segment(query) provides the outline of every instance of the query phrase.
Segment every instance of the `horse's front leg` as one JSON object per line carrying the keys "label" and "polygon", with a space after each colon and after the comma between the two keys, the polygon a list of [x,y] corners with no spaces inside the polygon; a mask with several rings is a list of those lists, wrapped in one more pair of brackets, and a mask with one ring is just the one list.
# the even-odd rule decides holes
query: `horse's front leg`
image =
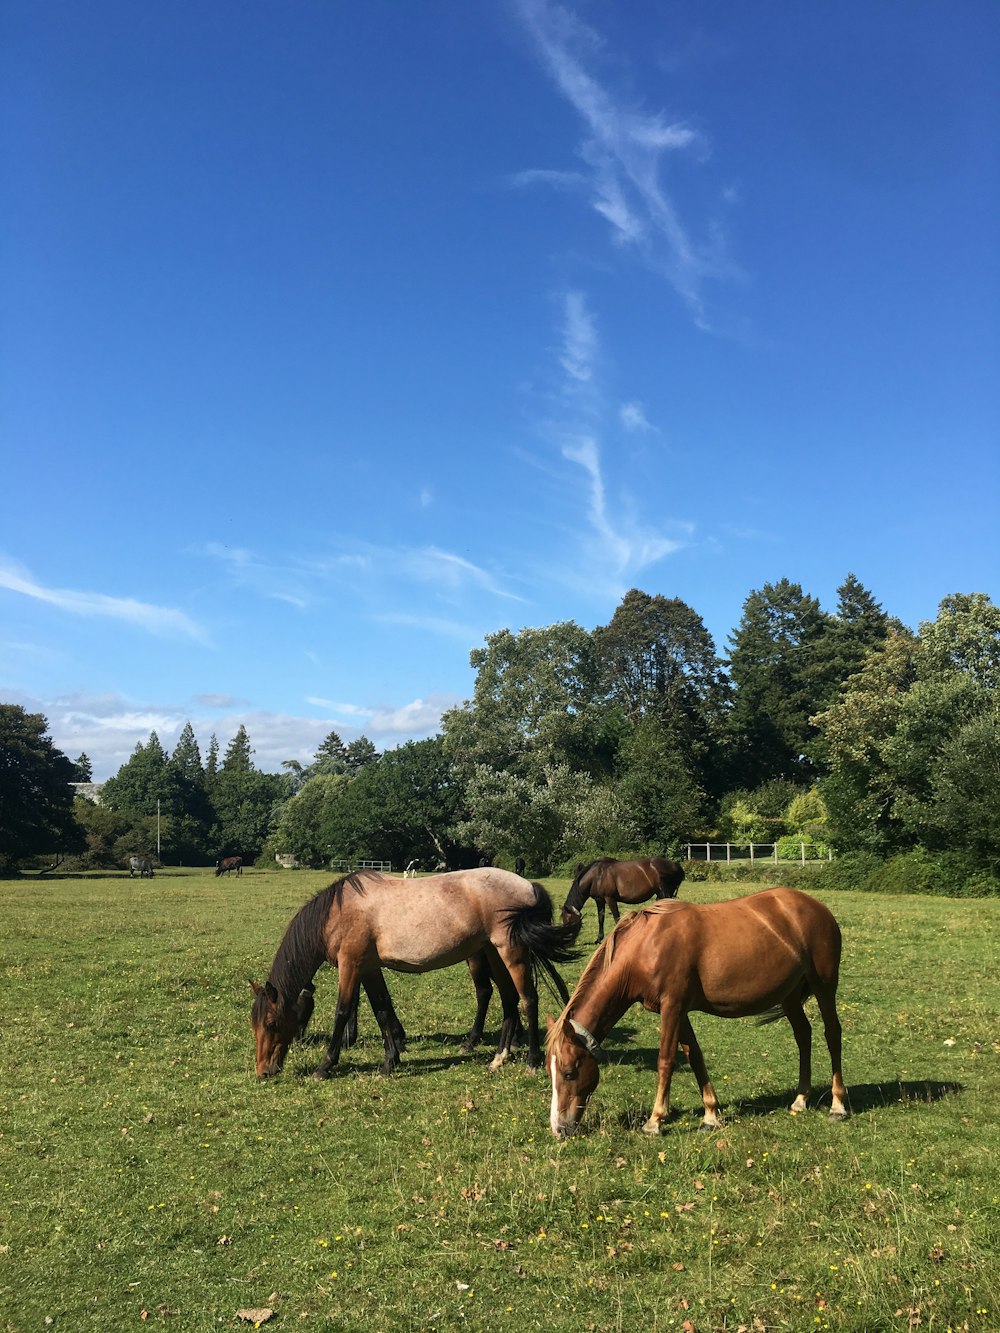
{"label": "horse's front leg", "polygon": [[615,925],[619,924],[620,918],[618,900],[614,898],[611,898],[607,900]]}
{"label": "horse's front leg", "polygon": [[344,1034],[353,1008],[356,1016],[360,979],[360,973],[356,963],[339,961],[338,966],[339,987],[337,1003],[333,1027],[325,1056],[315,1071],[313,1077],[320,1079],[328,1078],[339,1060]]}
{"label": "horse's front leg", "polygon": [[719,1106],[715,1091],[710,1081],[702,1052],[688,1017],[685,1013],[682,1019],[680,1029],[680,1044],[687,1060],[698,1082],[702,1098],[704,1113],[702,1127],[707,1130],[717,1128],[720,1123],[718,1114]]}
{"label": "horse's front leg", "polygon": [[595,901],[598,919],[598,933],[595,943],[601,943],[604,936],[605,900],[601,897],[596,897]]}
{"label": "horse's front leg", "polygon": [[388,1077],[399,1065],[401,1048],[397,1040],[397,1034],[402,1032],[384,977],[379,968],[362,976],[362,982],[382,1033],[385,1055],[382,1073]]}
{"label": "horse's front leg", "polygon": [[482,1038],[487,1014],[493,991],[489,965],[485,952],[481,951],[468,959],[468,967],[475,990],[477,1002],[476,1013],[472,1027],[462,1043],[461,1048],[462,1053],[469,1053],[478,1045]]}
{"label": "horse's front leg", "polygon": [[643,1131],[650,1134],[659,1134],[669,1113],[670,1087],[681,1025],[681,1013],[678,1003],[664,1000],[661,1005],[661,1025],[658,1064],[658,1082],[656,1098],[649,1118],[643,1126]]}

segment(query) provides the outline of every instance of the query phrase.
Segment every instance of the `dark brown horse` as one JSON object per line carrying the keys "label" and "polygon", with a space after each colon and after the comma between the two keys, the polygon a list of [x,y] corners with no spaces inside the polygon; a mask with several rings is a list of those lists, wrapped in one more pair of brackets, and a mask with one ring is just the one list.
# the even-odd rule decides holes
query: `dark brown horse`
{"label": "dark brown horse", "polygon": [[242,874],[242,858],[239,856],[230,856],[222,859],[216,863],[215,872],[216,877],[235,872],[239,878]]}
{"label": "dark brown horse", "polygon": [[338,1061],[345,1027],[361,986],[367,991],[383,1034],[386,1074],[399,1064],[398,1025],[381,969],[421,974],[483,954],[502,1001],[504,1015],[497,1052],[489,1068],[496,1069],[508,1060],[515,1033],[519,998],[527,1027],[529,1068],[541,1064],[534,970],[541,965],[568,999],[568,993],[553,964],[570,958],[574,929],[552,924],[552,903],[542,887],[501,869],[482,868],[404,880],[372,872],[353,873],[320,891],[292,919],[279,946],[266,985],[256,986],[251,1018],[256,1044],[256,1071],[259,1078],[279,1073],[291,1041],[301,1030],[304,996],[324,960],[337,967],[339,976],[338,1004],[327,1052],[315,1075],[327,1078]]}
{"label": "dark brown horse", "polygon": [[693,1010],[728,1018],[763,1014],[765,1022],[787,1015],[799,1049],[799,1079],[792,1113],[805,1110],[811,1089],[811,1028],[802,1006],[811,994],[819,1005],[832,1065],[831,1121],[846,1118],[841,1067],[841,1027],[835,1004],[841,953],[841,929],[826,906],[797,890],[778,888],[715,904],[658,903],[629,916],[592,957],[558,1022],[550,1024],[545,1056],[551,1083],[550,1129],[558,1138],[573,1134],[599,1078],[600,1043],[629,1007],[638,1002],[661,1016],[657,1098],[643,1130],[657,1135],[668,1115],[671,1078],[679,1043],[702,1089],[705,1128],[718,1126],[718,1103],[688,1015]]}
{"label": "dark brown horse", "polygon": [[674,898],[684,877],[684,871],[679,864],[659,856],[634,860],[622,860],[606,857],[578,867],[562,911],[562,924],[576,923],[577,931],[582,923],[582,908],[588,898],[593,898],[597,904],[598,928],[596,943],[600,943],[604,936],[605,906],[609,907],[615,923],[619,921],[618,903],[637,904],[647,901],[654,896],[658,899]]}

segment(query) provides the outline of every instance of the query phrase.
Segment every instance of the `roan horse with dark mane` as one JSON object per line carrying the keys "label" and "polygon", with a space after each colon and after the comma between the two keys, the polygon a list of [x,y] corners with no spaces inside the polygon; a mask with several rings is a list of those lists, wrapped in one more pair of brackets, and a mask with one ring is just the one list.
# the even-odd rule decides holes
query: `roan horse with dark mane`
{"label": "roan horse with dark mane", "polygon": [[634,860],[619,860],[608,857],[599,859],[578,868],[562,910],[562,924],[577,923],[578,931],[582,922],[582,909],[588,897],[595,899],[598,916],[598,932],[596,943],[600,943],[604,936],[605,905],[609,907],[616,925],[619,920],[618,903],[639,904],[654,896],[658,899],[674,898],[685,876],[681,865],[660,856]]}
{"label": "roan horse with dark mane", "polygon": [[660,902],[627,917],[592,957],[558,1022],[550,1020],[545,1059],[552,1086],[550,1128],[558,1138],[573,1134],[599,1079],[600,1043],[629,1007],[638,1002],[661,1016],[657,1095],[644,1131],[658,1135],[668,1115],[671,1078],[680,1043],[701,1088],[705,1128],[718,1126],[718,1102],[688,1015],[693,1010],[727,1018],[760,1015],[763,1022],[788,1017],[799,1049],[799,1080],[791,1112],[805,1111],[811,1088],[811,1028],[802,1006],[811,994],[819,1005],[832,1065],[831,1121],[846,1118],[841,1067],[841,1027],[835,1004],[841,954],[841,929],[824,904],[794,889],[778,888],[715,904]]}
{"label": "roan horse with dark mane", "polygon": [[382,1032],[385,1051],[384,1073],[390,1073],[399,1062],[399,1026],[381,969],[421,974],[484,954],[504,1008],[498,1048],[489,1068],[498,1069],[509,1057],[521,1001],[528,1038],[527,1065],[537,1067],[541,1062],[534,971],[540,964],[568,999],[568,993],[553,964],[571,958],[574,929],[552,924],[552,904],[544,888],[506,871],[489,867],[404,880],[372,872],[354,872],[321,891],[301,908],[286,929],[264,987],[251,982],[255,995],[251,1016],[256,1042],[256,1073],[261,1079],[279,1073],[290,1044],[300,1032],[312,1003],[311,980],[324,960],[337,967],[339,975],[338,1004],[327,1051],[314,1076],[328,1077],[339,1058],[344,1031],[362,985],[367,992]]}

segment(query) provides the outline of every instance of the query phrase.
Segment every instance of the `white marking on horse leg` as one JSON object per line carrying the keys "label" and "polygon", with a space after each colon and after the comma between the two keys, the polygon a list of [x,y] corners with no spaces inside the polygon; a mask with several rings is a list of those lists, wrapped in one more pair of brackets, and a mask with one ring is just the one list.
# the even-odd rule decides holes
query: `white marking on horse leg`
{"label": "white marking on horse leg", "polygon": [[489,1064],[488,1068],[489,1072],[495,1072],[508,1062],[509,1058],[509,1050],[505,1049],[497,1052]]}
{"label": "white marking on horse leg", "polygon": [[558,1136],[559,1130],[559,1124],[558,1101],[556,1085],[556,1079],[554,1063],[554,1059],[550,1059],[549,1064],[550,1081],[552,1092],[550,1104],[550,1127],[552,1134]]}
{"label": "white marking on horse leg", "polygon": [[807,1109],[807,1099],[804,1093],[799,1093],[796,1097],[790,1109],[791,1114],[797,1114],[803,1112]]}

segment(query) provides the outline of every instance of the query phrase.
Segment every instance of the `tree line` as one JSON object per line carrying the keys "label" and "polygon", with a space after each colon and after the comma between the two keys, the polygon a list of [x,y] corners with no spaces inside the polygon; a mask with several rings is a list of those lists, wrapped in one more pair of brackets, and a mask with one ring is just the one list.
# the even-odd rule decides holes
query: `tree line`
{"label": "tree line", "polygon": [[[332,731],[308,766],[287,760],[280,774],[259,772],[242,726],[221,758],[215,736],[203,761],[189,723],[169,756],[154,733],[103,788],[99,806],[78,798],[65,829],[50,817],[35,836],[64,841],[88,865],[116,864],[129,852],[155,853],[156,802],[162,858],[193,864],[236,852],[248,860],[288,853],[307,866],[375,858],[451,868],[487,857],[508,864],[521,854],[536,875],[598,856],[673,851],[689,841],[799,842],[882,859],[918,853],[948,859],[954,876],[992,881],[1000,874],[1000,743],[997,724],[997,685],[1000,678],[1000,611],[985,594],[956,594],[942,600],[936,619],[912,631],[886,612],[853,573],[841,585],[833,612],[786,578],[750,593],[723,658],[699,615],[681,599],[630,590],[607,624],[588,631],[573,622],[492,634],[470,656],[476,679],[470,700],[444,714],[439,735],[379,754],[364,736],[347,745]],[[79,776],[90,764],[59,757]]]}

